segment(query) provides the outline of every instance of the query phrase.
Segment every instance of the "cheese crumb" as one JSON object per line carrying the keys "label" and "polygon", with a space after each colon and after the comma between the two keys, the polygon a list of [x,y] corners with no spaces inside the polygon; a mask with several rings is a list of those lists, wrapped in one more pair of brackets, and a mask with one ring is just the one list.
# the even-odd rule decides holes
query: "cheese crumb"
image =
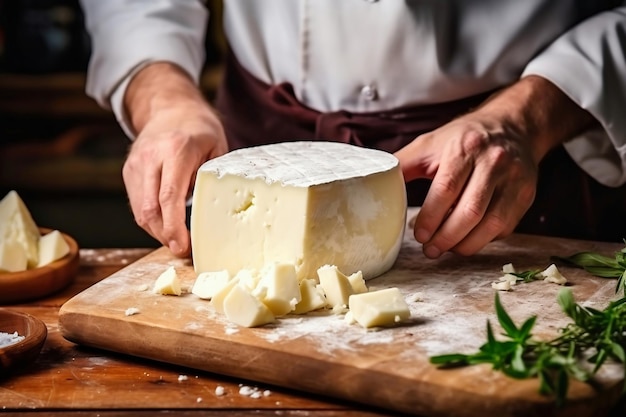
{"label": "cheese crumb", "polygon": [[515,273],[516,271],[512,263],[508,263],[502,266],[502,272],[506,274]]}
{"label": "cheese crumb", "polygon": [[542,272],[539,274],[544,278],[544,282],[554,283],[559,285],[563,285],[567,283],[567,279],[563,276],[557,268],[555,264],[552,264]]}
{"label": "cheese crumb", "polygon": [[215,388],[215,395],[220,396],[226,395],[225,394],[225,388],[223,386],[219,385]]}
{"label": "cheese crumb", "polygon": [[180,382],[188,380],[188,376],[186,375],[179,375],[178,377],[178,381]]}
{"label": "cheese crumb", "polygon": [[139,312],[141,311],[137,308],[135,307],[131,307],[125,310],[125,314],[126,316],[130,316],[141,313]]}
{"label": "cheese crumb", "polygon": [[511,282],[507,280],[508,281],[492,282],[491,287],[496,290],[501,291],[510,291],[511,289]]}

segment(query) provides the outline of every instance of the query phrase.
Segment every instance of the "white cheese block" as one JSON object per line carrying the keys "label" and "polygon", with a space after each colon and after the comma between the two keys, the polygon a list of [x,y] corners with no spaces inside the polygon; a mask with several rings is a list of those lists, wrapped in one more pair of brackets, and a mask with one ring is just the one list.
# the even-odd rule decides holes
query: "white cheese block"
{"label": "white cheese block", "polygon": [[398,288],[393,287],[376,291],[372,291],[365,293],[351,295],[349,299],[349,308],[353,319],[365,328],[395,324],[410,317],[410,311],[406,302]]}
{"label": "white cheese block", "polygon": [[35,268],[38,264],[38,242],[40,237],[40,233],[38,228],[25,204],[19,196],[16,191],[10,191],[0,202],[0,239],[17,242],[23,247],[27,257],[28,268]]}
{"label": "white cheese block", "polygon": [[327,263],[335,264],[348,275],[361,269],[366,279],[377,276],[391,268],[398,254],[404,233],[407,201],[404,182],[397,158],[389,153],[341,143],[314,141],[310,142],[290,142],[240,149],[206,162],[197,170],[190,224],[193,261],[197,273],[226,268],[232,275],[242,269],[261,269],[274,261],[297,265],[297,279],[315,278],[317,269]]}
{"label": "white cheese block", "polygon": [[274,322],[275,318],[270,309],[253,295],[244,287],[240,285],[234,285],[224,300],[223,307],[224,313],[230,321],[244,327],[254,327],[269,323]]}
{"label": "white cheese block", "polygon": [[[239,278],[236,276],[227,283],[227,284],[215,293],[210,302],[214,308],[216,312],[224,314],[224,301],[230,292],[239,282]],[[246,290],[250,291],[249,290],[246,286]]]}
{"label": "white cheese block", "polygon": [[179,278],[174,267],[170,266],[162,273],[159,276],[155,282],[153,289],[154,293],[166,295],[174,295],[179,296],[182,292]]}
{"label": "white cheese block", "polygon": [[324,265],[317,270],[320,284],[323,289],[326,296],[328,306],[332,308],[348,305],[349,298],[354,292],[348,278],[334,265]]}
{"label": "white cheese block", "polygon": [[324,292],[320,285],[318,285],[316,279],[303,279],[299,284],[301,299],[299,303],[297,304],[293,313],[298,314],[302,314],[322,308],[326,306],[326,300]]}
{"label": "white cheese block", "polygon": [[230,281],[230,274],[225,269],[220,271],[213,271],[200,273],[197,277],[192,288],[191,292],[195,295],[202,299],[210,299],[222,288]]}
{"label": "white cheese block", "polygon": [[362,271],[357,271],[347,277],[350,284],[354,293],[364,293],[369,291],[366,285],[365,281],[363,277]]}
{"label": "white cheese block", "polygon": [[264,269],[262,276],[257,285],[257,293],[262,294],[260,299],[272,312],[275,316],[279,316],[287,314],[292,311],[301,299],[300,289],[294,265],[285,263],[275,263]]}
{"label": "white cheese block", "polygon": [[27,268],[27,255],[22,245],[15,241],[5,240],[0,242],[0,272],[16,272],[25,271]]}
{"label": "white cheese block", "polygon": [[63,236],[57,229],[40,237],[38,244],[38,251],[39,255],[38,260],[38,267],[44,266],[62,258],[70,252],[70,248]]}

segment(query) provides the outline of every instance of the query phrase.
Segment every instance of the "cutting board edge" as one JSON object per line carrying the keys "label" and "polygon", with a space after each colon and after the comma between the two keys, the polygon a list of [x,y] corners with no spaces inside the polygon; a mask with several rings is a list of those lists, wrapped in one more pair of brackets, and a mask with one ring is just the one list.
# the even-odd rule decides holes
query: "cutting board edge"
{"label": "cutting board edge", "polygon": [[[502,417],[511,417],[520,415],[550,417],[597,417],[599,411],[608,411],[619,402],[622,385],[617,381],[613,387],[604,390],[593,398],[593,407],[589,407],[589,397],[572,398],[563,409],[554,409],[552,398],[532,395],[534,401],[521,397],[514,399],[503,397],[496,400],[488,394],[481,396],[474,391],[465,391],[426,381],[417,381],[377,369],[363,369],[359,372],[350,366],[339,363],[332,364],[333,369],[330,376],[314,382],[301,375],[312,374],[330,365],[325,360],[308,357],[306,361],[298,361],[303,355],[276,351],[276,361],[265,363],[278,365],[286,363],[301,364],[291,371],[293,385],[285,386],[285,372],[278,378],[271,378],[272,373],[257,369],[239,370],[230,363],[216,364],[195,362],[180,355],[171,355],[172,349],[165,347],[148,355],[146,349],[120,349],[110,342],[115,335],[99,331],[85,331],[85,327],[74,325],[90,319],[94,316],[73,311],[71,303],[59,312],[59,330],[64,338],[73,343],[167,364],[171,364],[213,373],[311,393],[409,414],[436,416],[449,416],[452,410],[446,406],[446,400],[440,400],[436,407],[428,400],[441,395],[441,390],[448,389],[450,397],[454,396],[457,401],[464,397],[465,408],[456,416],[465,417],[492,413]],[[404,390],[402,394],[385,394],[368,388],[373,377],[378,381],[388,380],[383,386],[401,385],[412,389]],[[255,348],[236,341],[220,340],[217,344],[223,343],[224,347],[216,356],[227,355],[233,351],[233,343],[243,349],[240,356]],[[324,387],[337,387],[331,383],[343,379],[347,380],[354,386],[330,390]],[[117,322],[121,320],[110,316],[102,316],[99,320]],[[142,327],[142,323],[126,322],[129,327]],[[433,372],[449,372],[452,370],[433,370]],[[202,339],[199,334],[193,338]],[[538,385],[533,386],[535,392]],[[599,409],[599,403],[604,405]]]}

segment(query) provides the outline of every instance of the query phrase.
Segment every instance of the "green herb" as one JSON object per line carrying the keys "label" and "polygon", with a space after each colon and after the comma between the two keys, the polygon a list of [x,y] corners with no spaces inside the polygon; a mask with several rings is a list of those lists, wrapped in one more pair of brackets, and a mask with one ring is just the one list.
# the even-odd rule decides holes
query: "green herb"
{"label": "green herb", "polygon": [[532,271],[514,272],[508,273],[513,276],[517,277],[517,281],[530,282],[531,282],[535,280],[540,279],[540,270],[532,270]]}
{"label": "green herb", "polygon": [[[495,306],[497,318],[503,332],[501,340],[496,339],[491,323],[487,321],[487,342],[480,347],[478,353],[468,354],[452,354],[430,357],[431,363],[444,367],[464,366],[488,362],[494,368],[513,378],[539,378],[541,394],[554,395],[557,405],[562,404],[566,400],[570,377],[583,381],[588,381],[608,359],[624,364],[626,344],[626,298],[612,302],[602,311],[582,306],[576,303],[570,289],[562,289],[558,295],[558,302],[563,310],[574,322],[560,329],[558,337],[548,341],[535,340],[531,335],[536,319],[534,315],[517,327],[501,303],[497,292],[495,296]],[[588,371],[583,365],[585,359],[594,366]]]}
{"label": "green herb", "polygon": [[582,268],[593,275],[603,278],[617,278],[616,289],[616,294],[621,290],[626,297],[626,247],[620,251],[615,253],[613,258],[591,252],[583,252],[577,253],[568,257],[551,257],[555,260],[564,262],[577,267]]}

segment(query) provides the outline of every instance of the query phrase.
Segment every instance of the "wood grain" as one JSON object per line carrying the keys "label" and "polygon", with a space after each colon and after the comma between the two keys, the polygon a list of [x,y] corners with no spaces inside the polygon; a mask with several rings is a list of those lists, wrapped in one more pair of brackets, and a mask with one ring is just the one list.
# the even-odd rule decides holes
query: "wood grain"
{"label": "wood grain", "polygon": [[[449,254],[435,261],[424,258],[418,245],[408,233],[394,270],[368,283],[372,289],[396,286],[410,299],[421,292],[423,301],[411,301],[412,319],[399,326],[372,332],[345,323],[340,317],[317,313],[301,317],[289,316],[272,325],[254,329],[238,328],[211,309],[208,303],[190,294],[178,297],[156,295],[138,288],[152,285],[158,274],[173,264],[188,289],[196,277],[189,262],[173,258],[166,249],[157,250],[74,297],[61,308],[59,322],[63,337],[80,344],[211,372],[337,398],[402,412],[432,416],[445,415],[471,416],[481,414],[505,416],[595,416],[605,414],[618,401],[623,372],[614,366],[601,373],[594,386],[573,381],[567,406],[559,409],[554,407],[552,399],[539,395],[537,380],[512,380],[483,366],[441,371],[428,363],[429,355],[459,351],[473,351],[483,342],[486,319],[494,320],[492,282],[501,276],[501,266],[512,261],[519,269],[546,268],[552,255],[565,256],[581,250],[591,250],[610,254],[622,246],[614,244],[520,235],[489,245],[482,253],[469,259]],[[541,282],[516,286],[515,291],[501,295],[503,303],[517,321],[531,314],[538,316],[537,337],[551,337],[567,320],[555,303],[558,286]],[[614,281],[595,278],[578,269],[561,268],[569,280],[575,297],[597,307],[604,305],[614,297]],[[127,317],[124,313],[128,307],[139,307],[140,314]]]}

